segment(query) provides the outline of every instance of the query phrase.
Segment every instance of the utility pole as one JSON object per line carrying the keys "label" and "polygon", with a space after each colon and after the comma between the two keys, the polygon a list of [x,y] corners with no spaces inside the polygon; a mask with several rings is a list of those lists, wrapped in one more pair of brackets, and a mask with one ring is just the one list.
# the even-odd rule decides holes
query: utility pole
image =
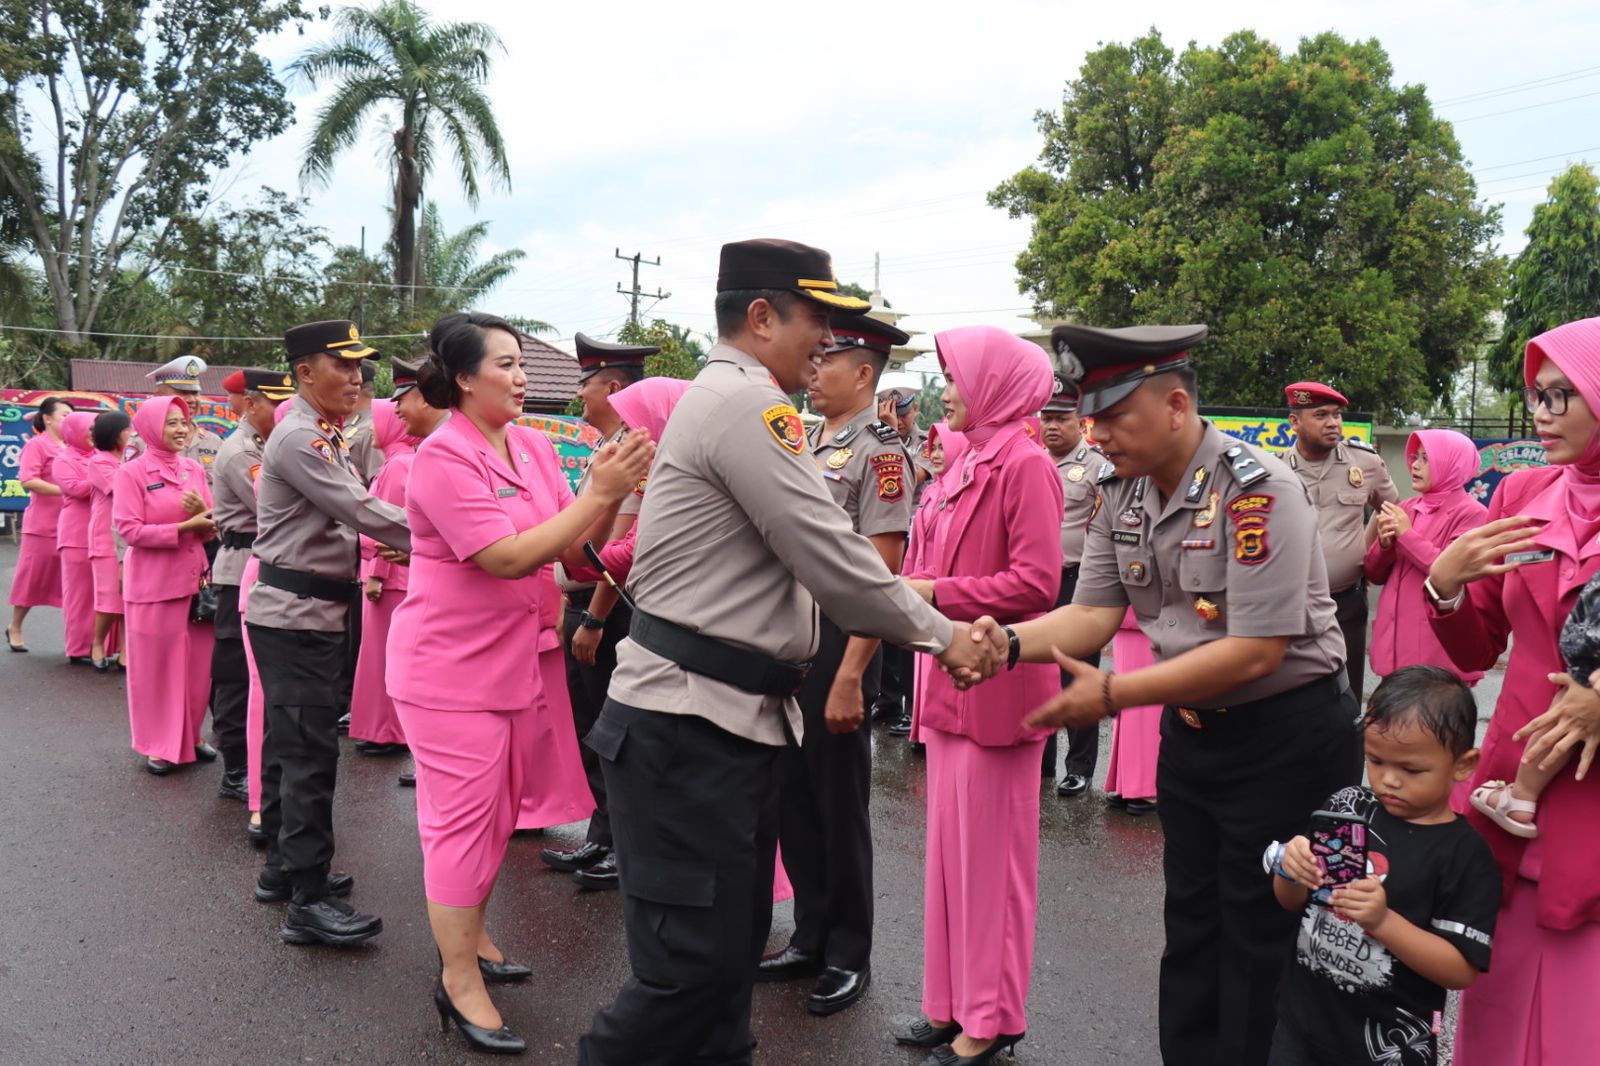
{"label": "utility pole", "polygon": [[361,270],[358,276],[361,282],[358,292],[358,310],[357,327],[360,332],[365,333],[364,313],[365,303],[366,260],[365,258],[365,225],[360,227],[360,258]]}
{"label": "utility pole", "polygon": [[619,282],[617,286],[617,292],[631,298],[630,322],[637,327],[639,320],[639,301],[642,296],[648,296],[659,301],[670,298],[671,294],[658,290],[654,293],[645,293],[640,290],[639,279],[639,270],[641,265],[661,266],[659,255],[654,261],[642,261],[642,252],[630,257],[621,256],[620,249],[616,249],[615,258],[632,263],[632,289],[624,290]]}

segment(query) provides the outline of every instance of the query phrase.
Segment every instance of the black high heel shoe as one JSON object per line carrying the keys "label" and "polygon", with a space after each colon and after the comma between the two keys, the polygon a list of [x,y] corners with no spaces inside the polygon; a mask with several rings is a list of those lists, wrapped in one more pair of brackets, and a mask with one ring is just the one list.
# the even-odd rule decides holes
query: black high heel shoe
{"label": "black high heel shoe", "polygon": [[922,1066],[982,1066],[993,1061],[1004,1052],[1011,1061],[1015,1059],[1014,1046],[1022,1041],[1026,1034],[1002,1034],[985,1050],[973,1056],[960,1056],[948,1044],[937,1049],[923,1061]]}
{"label": "black high heel shoe", "polygon": [[934,1027],[928,1020],[919,1018],[909,1026],[895,1032],[894,1038],[897,1043],[905,1046],[935,1048],[953,1041],[962,1031],[960,1024],[953,1021],[947,1026],[940,1028]]}
{"label": "black high heel shoe", "polygon": [[441,1032],[447,1032],[452,1020],[470,1047],[475,1050],[493,1054],[518,1055],[525,1053],[527,1049],[526,1042],[503,1025],[498,1029],[492,1030],[476,1025],[465,1019],[455,1007],[444,987],[441,979],[434,989],[434,1003],[439,1015]]}
{"label": "black high heel shoe", "polygon": [[477,960],[479,972],[486,982],[500,984],[521,982],[530,978],[534,973],[530,967],[507,960],[493,961],[479,956]]}

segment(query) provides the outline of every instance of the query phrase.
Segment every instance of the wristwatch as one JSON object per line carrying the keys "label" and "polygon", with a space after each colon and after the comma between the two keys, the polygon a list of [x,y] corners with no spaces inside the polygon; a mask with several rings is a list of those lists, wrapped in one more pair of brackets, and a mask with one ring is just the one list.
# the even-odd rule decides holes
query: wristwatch
{"label": "wristwatch", "polygon": [[1439,614],[1448,614],[1459,608],[1464,599],[1465,587],[1461,588],[1453,597],[1446,599],[1441,596],[1428,577],[1424,583],[1423,589],[1426,597]]}
{"label": "wristwatch", "polygon": [[606,618],[597,618],[586,609],[581,612],[579,624],[583,628],[593,630],[599,630],[603,629],[606,623]]}
{"label": "wristwatch", "polygon": [[1001,628],[1008,640],[1008,651],[1006,667],[1008,671],[1014,668],[1020,658],[1020,639],[1013,628],[1002,624]]}

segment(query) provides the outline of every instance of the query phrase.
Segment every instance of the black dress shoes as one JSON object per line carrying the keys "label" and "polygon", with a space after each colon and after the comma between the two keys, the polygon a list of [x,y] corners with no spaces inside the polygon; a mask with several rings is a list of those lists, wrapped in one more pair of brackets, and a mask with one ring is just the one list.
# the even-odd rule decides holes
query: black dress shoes
{"label": "black dress shoes", "polygon": [[1088,778],[1082,775],[1069,773],[1063,777],[1056,790],[1058,795],[1064,797],[1075,797],[1083,794],[1089,789],[1090,785]]}
{"label": "black dress shoes", "polygon": [[486,959],[480,956],[477,961],[480,974],[487,983],[514,983],[529,979],[534,974],[530,967],[507,960],[497,962]]}
{"label": "black dress shoes", "polygon": [[844,1010],[860,999],[870,985],[870,967],[855,971],[829,966],[823,970],[814,989],[806,1001],[806,1009],[814,1015],[825,1016]]}
{"label": "black dress shoes", "polygon": [[310,904],[302,905],[291,903],[287,909],[280,936],[286,943],[303,945],[319,943],[336,947],[355,946],[382,932],[382,919],[376,916],[363,914],[341,900],[329,896]]}
{"label": "black dress shoes", "polygon": [[894,1038],[898,1044],[915,1047],[935,1048],[953,1041],[962,1031],[961,1025],[953,1021],[947,1026],[940,1028],[934,1027],[928,1020],[920,1018],[908,1026],[894,1032]]}
{"label": "black dress shoes", "polygon": [[590,890],[617,890],[620,884],[618,866],[615,852],[608,850],[604,858],[592,865],[574,872],[572,876],[576,883],[582,888]]}
{"label": "black dress shoes", "polygon": [[356,740],[352,746],[360,755],[378,757],[402,753],[408,750],[406,744]]}
{"label": "black dress shoes", "polygon": [[755,980],[762,982],[776,982],[817,976],[822,973],[823,965],[821,957],[795,948],[792,943],[779,952],[765,956],[758,962]]}
{"label": "black dress shoes", "polygon": [[[266,904],[288,902],[292,896],[292,887],[288,881],[267,880],[263,875],[259,875],[252,894],[258,902]],[[326,880],[326,892],[329,897],[347,898],[353,889],[354,880],[353,876],[345,873],[330,873]]]}
{"label": "black dress shoes", "polygon": [[1130,815],[1137,816],[1145,816],[1157,811],[1157,801],[1149,799],[1130,799],[1123,802],[1123,810]]}
{"label": "black dress shoes", "polygon": [[922,1066],[983,1066],[1004,1054],[1014,1061],[1014,1046],[1023,1039],[1025,1034],[1000,1035],[989,1047],[973,1056],[959,1056],[950,1045],[939,1047],[923,1061]]}
{"label": "black dress shoes", "polygon": [[400,787],[416,788],[416,780],[415,771],[401,771],[397,778],[397,782]]}
{"label": "black dress shoes", "polygon": [[145,760],[144,769],[153,776],[164,776],[173,772],[176,767],[174,763],[163,759],[150,757]]}
{"label": "black dress shoes", "polygon": [[453,1021],[470,1047],[477,1051],[494,1054],[519,1055],[526,1052],[527,1046],[525,1041],[504,1025],[495,1030],[490,1030],[470,1022],[455,1008],[441,981],[434,990],[434,1003],[439,1015],[441,1032],[446,1032]]}
{"label": "black dress shoes", "polygon": [[93,665],[94,661],[91,656],[72,656],[68,655],[67,659],[68,665]]}
{"label": "black dress shoes", "polygon": [[909,736],[912,731],[913,717],[909,711],[904,711],[902,715],[887,727],[887,732],[894,736]]}
{"label": "black dress shoes", "polygon": [[251,845],[257,848],[265,848],[268,842],[267,833],[262,825],[247,819],[246,826],[246,833],[247,839]]}
{"label": "black dress shoes", "polygon": [[248,803],[248,791],[247,768],[239,767],[224,772],[219,788],[220,797]]}
{"label": "black dress shoes", "polygon": [[195,746],[194,752],[197,760],[203,762],[213,762],[217,760],[219,756],[218,750],[214,746],[204,741],[202,741]]}
{"label": "black dress shoes", "polygon": [[572,872],[592,866],[603,860],[611,851],[608,847],[592,842],[588,842],[575,849],[546,848],[541,851],[540,856],[543,862],[556,869],[566,872]]}
{"label": "black dress shoes", "polygon": [[871,720],[875,723],[896,721],[904,712],[904,700],[892,696],[881,694],[874,699],[871,709]]}
{"label": "black dress shoes", "polygon": [[350,715],[347,711],[336,721],[336,732],[341,735],[348,735],[350,727]]}

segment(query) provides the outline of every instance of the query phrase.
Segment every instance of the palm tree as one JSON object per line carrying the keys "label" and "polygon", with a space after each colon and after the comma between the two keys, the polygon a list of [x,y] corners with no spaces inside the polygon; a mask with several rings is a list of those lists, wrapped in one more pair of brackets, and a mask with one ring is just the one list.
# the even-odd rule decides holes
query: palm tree
{"label": "palm tree", "polygon": [[[512,249],[497,253],[482,261],[478,257],[480,247],[487,235],[489,222],[480,220],[453,234],[445,232],[437,204],[429,200],[423,209],[418,241],[418,296],[417,306],[420,311],[425,305],[430,318],[472,306],[482,306],[480,300],[514,273],[517,265],[525,258],[525,251]],[[513,323],[530,333],[553,331],[548,323],[519,316],[512,319]]]}
{"label": "palm tree", "polygon": [[315,87],[320,81],[334,80],[334,94],[318,116],[306,150],[300,176],[304,183],[327,183],[337,156],[355,143],[370,113],[387,105],[398,108],[398,125],[392,129],[390,157],[393,176],[395,282],[406,295],[419,283],[416,244],[416,214],[437,153],[446,145],[454,156],[461,184],[471,205],[478,203],[480,156],[496,184],[509,189],[510,177],[503,139],[484,89],[491,65],[491,52],[505,50],[493,28],[481,23],[436,23],[412,0],[385,0],[373,9],[346,7],[335,17],[339,32],[332,40],[305,53],[288,69]]}

